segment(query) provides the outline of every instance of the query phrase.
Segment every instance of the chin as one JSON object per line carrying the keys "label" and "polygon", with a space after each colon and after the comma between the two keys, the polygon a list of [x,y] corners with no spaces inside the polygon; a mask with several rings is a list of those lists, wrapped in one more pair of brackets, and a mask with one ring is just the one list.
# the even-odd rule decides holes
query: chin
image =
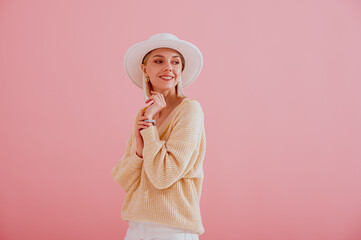
{"label": "chin", "polygon": [[176,85],[172,83],[164,83],[166,84],[161,84],[163,85],[158,87],[158,88],[164,90],[170,90],[176,87]]}

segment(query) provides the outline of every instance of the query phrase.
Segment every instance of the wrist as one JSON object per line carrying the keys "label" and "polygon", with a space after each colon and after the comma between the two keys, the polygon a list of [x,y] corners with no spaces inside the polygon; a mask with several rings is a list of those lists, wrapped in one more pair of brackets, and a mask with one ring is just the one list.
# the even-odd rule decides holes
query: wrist
{"label": "wrist", "polygon": [[156,125],[156,120],[152,118],[154,117],[151,115],[146,115],[144,116],[147,118],[142,121],[148,122],[152,122],[154,124],[152,125]]}

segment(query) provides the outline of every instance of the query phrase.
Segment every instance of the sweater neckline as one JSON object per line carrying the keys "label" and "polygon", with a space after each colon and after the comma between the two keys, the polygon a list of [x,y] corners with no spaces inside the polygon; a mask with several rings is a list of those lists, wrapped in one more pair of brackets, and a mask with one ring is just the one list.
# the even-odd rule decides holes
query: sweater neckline
{"label": "sweater neckline", "polygon": [[177,105],[168,115],[165,119],[160,126],[156,126],[160,137],[161,135],[162,137],[164,130],[165,132],[164,126],[168,126],[169,120],[170,120],[172,116],[177,110],[186,100],[190,100],[191,99],[187,97],[183,99],[180,104]]}

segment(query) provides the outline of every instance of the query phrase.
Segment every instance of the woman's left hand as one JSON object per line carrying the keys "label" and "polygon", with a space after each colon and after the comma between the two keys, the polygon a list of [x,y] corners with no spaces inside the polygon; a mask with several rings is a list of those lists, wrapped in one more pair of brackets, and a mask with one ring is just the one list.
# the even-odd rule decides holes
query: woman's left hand
{"label": "woman's left hand", "polygon": [[156,113],[165,107],[166,107],[166,103],[163,94],[153,91],[151,91],[152,95],[144,102],[147,103],[152,100],[153,100],[153,103],[147,107],[146,112],[145,110],[144,116],[151,119]]}

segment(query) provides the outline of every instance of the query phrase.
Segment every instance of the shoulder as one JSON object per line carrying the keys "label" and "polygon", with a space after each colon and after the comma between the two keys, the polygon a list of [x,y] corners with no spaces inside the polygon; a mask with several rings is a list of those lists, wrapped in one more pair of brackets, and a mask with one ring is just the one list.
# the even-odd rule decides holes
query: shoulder
{"label": "shoulder", "polygon": [[194,99],[187,99],[180,107],[179,112],[179,116],[183,117],[185,116],[198,117],[196,116],[203,118],[204,116],[204,114],[203,109],[201,104],[198,100]]}
{"label": "shoulder", "polygon": [[196,111],[202,111],[203,113],[203,109],[201,104],[198,100],[194,99],[187,99],[182,105],[180,110],[183,111],[187,111],[191,110]]}

